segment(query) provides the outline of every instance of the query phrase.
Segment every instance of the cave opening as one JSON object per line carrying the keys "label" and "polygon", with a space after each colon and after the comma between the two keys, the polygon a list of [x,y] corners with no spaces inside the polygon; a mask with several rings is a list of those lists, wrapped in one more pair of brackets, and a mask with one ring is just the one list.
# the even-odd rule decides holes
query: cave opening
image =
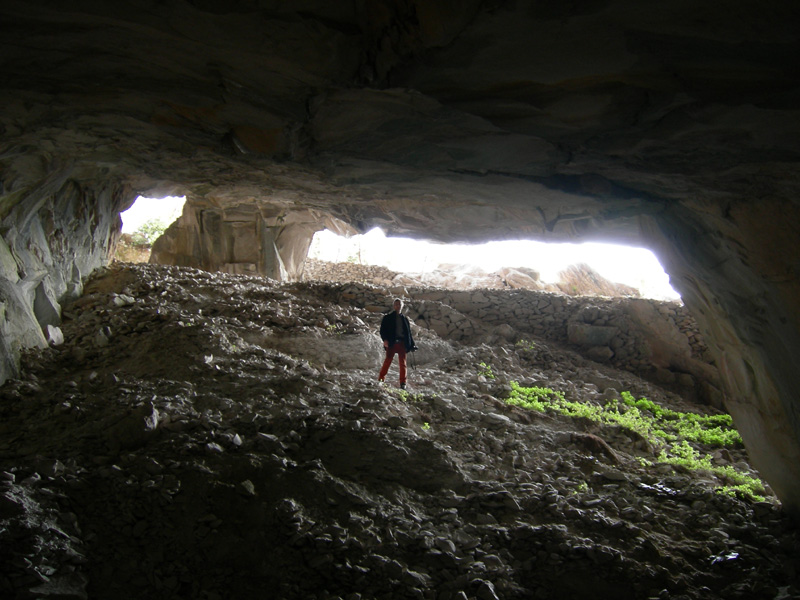
{"label": "cave opening", "polygon": [[[798,4],[788,1],[711,4],[607,2],[237,2],[54,2],[2,2],[0,192],[0,597],[101,598],[463,599],[648,598],[781,600],[798,597],[800,534],[787,518],[800,516],[800,373],[794,359],[800,349],[798,109]],[[380,224],[393,232],[450,241],[525,236],[551,239],[627,239],[655,250],[686,306],[660,306],[638,298],[621,314],[623,301],[510,291],[413,291],[412,286],[300,281],[313,232],[338,223],[354,231]],[[505,403],[512,382],[562,393],[566,402],[614,403],[627,418],[657,402],[683,413],[681,388],[724,403],[747,445],[709,450],[711,471],[661,461],[661,441],[564,415],[529,413]],[[152,246],[164,264],[107,265],[119,237],[119,215],[139,192],[177,192],[191,198],[183,217]],[[393,296],[409,296],[424,355],[407,392],[375,381],[382,350],[376,323]],[[757,467],[784,505],[717,493],[740,465]],[[692,461],[696,448],[681,445],[671,459]]]}
{"label": "cave opening", "polygon": [[150,258],[153,243],[178,219],[181,214],[186,201],[185,196],[148,197],[139,195],[131,206],[118,214],[122,222],[121,235],[114,250],[113,260],[136,263],[147,262]]}
{"label": "cave opening", "polygon": [[[653,252],[645,248],[619,244],[594,242],[560,243],[531,240],[500,240],[474,244],[450,244],[403,237],[387,236],[381,228],[376,227],[363,234],[345,236],[326,229],[315,233],[308,255],[310,259],[327,262],[380,266],[405,274],[426,285],[499,286],[510,289],[517,287],[546,288],[546,284],[562,284],[563,290],[568,292],[570,275],[583,269],[584,275],[597,275],[615,285],[621,284],[614,295],[632,295],[664,301],[680,301],[680,294],[670,286],[669,277]],[[521,269],[516,283],[503,282],[509,270]]]}
{"label": "cave opening", "polygon": [[120,213],[123,234],[133,234],[145,228],[148,232],[162,232],[179,217],[186,201],[186,196],[167,196],[161,198],[138,196],[130,208]]}

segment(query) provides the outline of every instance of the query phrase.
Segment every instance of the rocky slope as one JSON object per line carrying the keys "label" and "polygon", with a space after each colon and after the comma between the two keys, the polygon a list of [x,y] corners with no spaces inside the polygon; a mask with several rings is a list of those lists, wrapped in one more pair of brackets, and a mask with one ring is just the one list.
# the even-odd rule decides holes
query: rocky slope
{"label": "rocky slope", "polygon": [[0,3],[0,73],[0,382],[18,375],[20,350],[47,344],[40,330],[56,323],[62,307],[81,293],[81,282],[113,253],[120,227],[118,215],[139,196],[186,195],[183,217],[153,249],[171,264],[237,273],[297,277],[314,232],[327,228],[352,235],[379,226],[389,234],[461,243],[506,239],[557,241],[612,241],[652,248],[696,318],[720,369],[731,413],[740,421],[752,458],[788,507],[800,517],[800,370],[792,358],[800,353],[800,236],[799,99],[800,7],[795,0],[732,0],[723,6],[686,1],[643,3],[627,0],[576,2],[454,2],[450,0],[276,1],[6,0]]}
{"label": "rocky slope", "polygon": [[131,234],[122,234],[117,244],[114,254],[114,260],[122,262],[135,263],[145,263],[149,261],[151,252],[151,248],[149,244],[141,244],[135,242]]}
{"label": "rocky slope", "polygon": [[393,285],[441,287],[460,290],[481,289],[521,289],[550,291],[570,295],[600,295],[612,297],[640,297],[638,289],[606,279],[585,264],[573,265],[561,272],[558,283],[546,283],[540,280],[540,274],[533,269],[522,267],[504,267],[490,273],[472,265],[439,264],[437,268],[425,273],[399,273],[381,266],[360,264],[348,262],[340,263],[309,259],[305,262],[303,279],[341,282],[360,281],[385,286]]}
{"label": "rocky slope", "polygon": [[[696,410],[679,397],[632,375],[585,359],[553,342],[538,338],[530,343],[451,341],[425,329],[416,329],[419,348],[407,393],[375,381],[381,357],[377,310],[331,302],[341,296],[334,285],[317,283],[278,284],[267,279],[148,265],[115,265],[91,277],[83,296],[64,311],[63,343],[26,355],[21,376],[0,389],[0,596],[11,598],[299,598],[562,599],[580,598],[789,599],[799,595],[797,563],[800,535],[772,496],[756,503],[716,493],[721,482],[710,473],[657,463],[655,448],[615,427],[512,408],[503,402],[512,381],[553,387],[572,399],[602,402],[625,391],[680,410]],[[714,461],[752,474],[742,447],[715,451]]]}

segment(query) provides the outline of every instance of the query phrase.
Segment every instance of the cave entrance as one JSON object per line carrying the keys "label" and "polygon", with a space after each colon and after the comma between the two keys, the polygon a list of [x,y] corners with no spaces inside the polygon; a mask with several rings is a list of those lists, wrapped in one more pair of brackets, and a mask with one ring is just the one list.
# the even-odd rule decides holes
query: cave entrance
{"label": "cave entrance", "polygon": [[603,278],[615,284],[637,289],[641,297],[672,301],[680,300],[680,296],[670,285],[668,276],[654,254],[649,249],[605,243],[552,243],[529,240],[494,241],[480,244],[446,244],[399,237],[387,237],[380,228],[375,228],[364,234],[344,237],[325,229],[316,233],[309,250],[309,258],[319,261],[379,266],[408,275],[428,284],[454,279],[463,280],[481,275],[501,277],[511,269],[521,270],[522,276],[533,271],[538,273],[540,282],[546,286],[565,285],[569,278],[565,271],[583,264]]}
{"label": "cave entrance", "polygon": [[138,196],[131,207],[120,214],[122,221],[122,237],[119,241],[115,255],[115,259],[127,262],[148,262],[152,244],[181,214],[186,200],[185,196],[172,196],[161,198],[151,198]]}

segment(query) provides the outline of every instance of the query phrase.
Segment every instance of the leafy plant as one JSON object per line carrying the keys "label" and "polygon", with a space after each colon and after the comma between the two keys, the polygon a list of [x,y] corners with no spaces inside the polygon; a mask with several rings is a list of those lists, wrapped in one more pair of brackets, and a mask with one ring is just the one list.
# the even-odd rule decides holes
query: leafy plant
{"label": "leafy plant", "polygon": [[426,431],[430,430],[431,427],[429,422],[424,422],[421,427],[422,427],[422,429]]}
{"label": "leafy plant", "polygon": [[533,351],[535,348],[535,342],[525,339],[521,339],[516,342],[515,346],[524,350],[529,351]]}
{"label": "leafy plant", "polygon": [[620,394],[626,406],[650,413],[656,419],[669,423],[675,433],[671,434],[660,428],[656,430],[656,434],[670,441],[677,439],[684,439],[714,446],[728,446],[742,443],[741,435],[732,427],[732,418],[728,414],[712,415],[701,415],[693,413],[683,413],[662,407],[645,398],[635,400],[631,392],[624,391]]}
{"label": "leafy plant", "polygon": [[[736,471],[732,466],[715,466],[709,454],[702,455],[692,444],[715,447],[734,446],[742,443],[741,435],[733,428],[731,416],[725,414],[709,415],[679,412],[659,405],[645,398],[635,399],[629,391],[621,392],[622,401],[611,399],[603,406],[593,403],[567,400],[563,393],[546,387],[524,387],[515,382],[511,382],[511,392],[506,403],[541,412],[550,412],[572,418],[583,418],[605,424],[615,425],[636,433],[654,448],[658,449],[657,462],[681,466],[688,469],[709,471],[727,483],[716,491],[756,501],[762,501],[765,490],[762,482],[758,479]],[[653,464],[647,458],[638,457],[640,464],[646,468]]]}
{"label": "leafy plant", "polygon": [[407,390],[401,389],[395,389],[391,391],[398,396],[398,398],[404,402],[418,402],[423,399],[423,395],[418,393],[414,394],[409,393]]}
{"label": "leafy plant", "polygon": [[765,497],[761,495],[764,491],[763,485],[760,480],[753,478],[747,478],[752,481],[746,484],[732,485],[726,485],[716,489],[717,493],[723,494],[743,499],[759,502],[765,501]]}
{"label": "leafy plant", "polygon": [[765,489],[762,482],[758,479],[739,472],[729,465],[719,466],[713,464],[710,455],[702,455],[685,440],[672,446],[669,453],[663,449],[659,454],[658,461],[662,463],[678,465],[691,470],[707,470],[725,481],[731,481],[734,485],[725,485],[716,489],[718,493],[747,498],[753,501],[764,501]]}
{"label": "leafy plant", "polygon": [[493,374],[492,367],[484,362],[480,362],[479,367],[478,374],[487,378],[488,379],[495,379],[495,375]]}

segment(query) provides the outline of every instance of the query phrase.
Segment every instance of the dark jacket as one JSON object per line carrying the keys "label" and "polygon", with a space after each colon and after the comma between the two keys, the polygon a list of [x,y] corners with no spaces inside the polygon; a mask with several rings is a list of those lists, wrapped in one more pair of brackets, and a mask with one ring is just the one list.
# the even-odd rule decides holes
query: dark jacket
{"label": "dark jacket", "polygon": [[401,319],[403,326],[403,337],[398,339],[396,332],[396,315],[395,311],[391,311],[384,316],[381,323],[380,332],[381,339],[388,341],[390,347],[398,341],[402,341],[407,352],[412,351],[415,347],[408,318],[404,315],[400,314]]}

